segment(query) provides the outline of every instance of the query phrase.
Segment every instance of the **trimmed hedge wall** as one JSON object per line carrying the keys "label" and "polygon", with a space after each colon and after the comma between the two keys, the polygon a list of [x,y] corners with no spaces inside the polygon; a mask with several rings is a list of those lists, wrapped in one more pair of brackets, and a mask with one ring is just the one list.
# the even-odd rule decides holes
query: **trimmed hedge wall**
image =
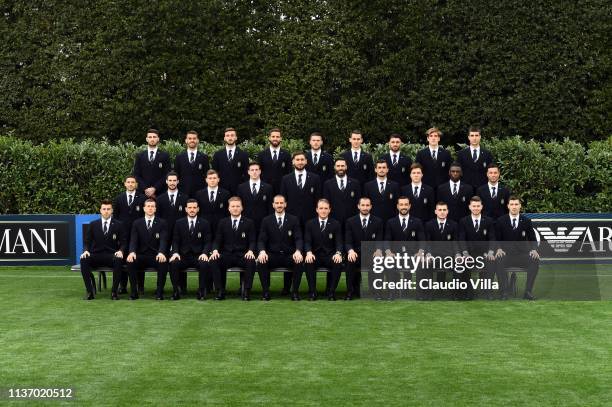
{"label": "trimmed hedge wall", "polygon": [[[45,144],[38,144],[8,136],[0,136],[0,161],[2,165],[0,173],[0,213],[96,213],[99,200],[106,198],[111,198],[123,190],[123,177],[131,172],[134,154],[143,148],[130,143],[122,144],[112,144],[103,140],[86,140],[79,143],[69,139]],[[522,195],[528,212],[612,212],[612,137],[605,141],[592,142],[586,147],[569,140],[541,143],[516,137],[511,138],[488,140],[485,146],[490,149],[501,168],[503,181],[512,191]],[[239,145],[253,157],[264,148],[263,144],[247,140]],[[169,152],[173,159],[184,147],[180,142],[168,141],[162,144],[161,148]],[[285,140],[282,147],[293,152],[307,147],[302,140]],[[385,144],[367,145],[363,147],[374,154],[375,158],[387,150]],[[221,146],[203,142],[199,148],[210,156]],[[422,145],[406,144],[402,150],[413,158]],[[338,148],[334,153],[339,153],[342,149]]]}

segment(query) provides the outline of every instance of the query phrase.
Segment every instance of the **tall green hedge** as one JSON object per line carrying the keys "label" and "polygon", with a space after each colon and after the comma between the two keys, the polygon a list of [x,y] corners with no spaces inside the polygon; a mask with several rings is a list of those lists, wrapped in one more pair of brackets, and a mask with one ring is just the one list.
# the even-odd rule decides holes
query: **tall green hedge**
{"label": "tall green hedge", "polygon": [[[114,196],[123,190],[123,179],[131,170],[135,153],[144,147],[129,143],[115,144],[104,141],[90,139],[79,142],[68,140],[38,144],[3,135],[0,139],[0,213],[91,213],[97,211],[97,205],[101,199]],[[511,189],[523,197],[528,211],[539,212],[612,212],[612,137],[605,141],[592,142],[586,148],[572,141],[538,143],[532,140],[524,140],[518,137],[487,141],[486,147],[490,149],[501,166],[503,180]],[[240,145],[253,157],[264,148],[264,144],[248,140]],[[173,159],[184,147],[177,142],[170,141],[163,144],[162,148],[170,152]],[[306,147],[301,140],[285,140],[283,146],[292,152]],[[407,143],[403,148],[405,153],[414,158],[416,152],[425,146]],[[386,144],[364,146],[377,157],[387,150]],[[202,142],[201,150],[211,156],[220,146]],[[343,149],[339,148],[334,153],[338,153]]]}

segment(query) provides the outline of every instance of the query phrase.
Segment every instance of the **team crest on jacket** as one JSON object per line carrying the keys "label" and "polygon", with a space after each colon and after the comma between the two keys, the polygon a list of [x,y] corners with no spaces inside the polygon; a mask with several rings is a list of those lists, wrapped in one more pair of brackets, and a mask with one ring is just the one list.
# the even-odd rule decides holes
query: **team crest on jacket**
{"label": "team crest on jacket", "polygon": [[115,234],[113,234],[112,237],[113,240],[116,240],[117,239],[117,235]]}
{"label": "team crest on jacket", "polygon": [[155,236],[156,239],[159,239],[160,237],[159,233],[156,233]]}
{"label": "team crest on jacket", "polygon": [[442,168],[446,167],[445,166],[445,162],[442,162],[441,165]]}
{"label": "team crest on jacket", "polygon": [[393,197],[393,194],[391,194],[393,193],[389,194],[389,197],[392,201]]}
{"label": "team crest on jacket", "polygon": [[314,194],[314,187],[311,187],[310,190],[311,194]]}
{"label": "team crest on jacket", "polygon": [[202,163],[199,163],[198,168],[200,170],[202,170]]}
{"label": "team crest on jacket", "polygon": [[222,203],[221,202],[219,207],[222,208],[224,207],[224,204]]}
{"label": "team crest on jacket", "polygon": [[281,167],[284,168],[285,168],[285,162],[284,161],[281,163]]}
{"label": "team crest on jacket", "polygon": [[411,234],[412,237],[415,237],[416,234],[415,231],[412,231]]}
{"label": "team crest on jacket", "polygon": [[367,164],[364,164],[363,166],[363,170],[367,170]]}
{"label": "team crest on jacket", "polygon": [[333,233],[329,233],[328,237],[330,238],[328,239],[333,239]]}
{"label": "team crest on jacket", "polygon": [[179,211],[183,211],[182,205],[179,205]]}
{"label": "team crest on jacket", "polygon": [[486,237],[487,233],[487,229],[483,229],[483,235],[485,235]]}
{"label": "team crest on jacket", "polygon": [[199,238],[203,237],[201,235],[201,231],[200,233],[199,231],[197,237]]}
{"label": "team crest on jacket", "polygon": [[522,237],[525,237],[526,236],[526,232],[523,230],[521,233]]}
{"label": "team crest on jacket", "polygon": [[466,200],[465,196],[463,196],[462,199],[463,202],[467,201]]}
{"label": "team crest on jacket", "polygon": [[351,196],[353,198],[355,194],[354,195],[354,191],[351,191],[350,197]]}
{"label": "team crest on jacket", "polygon": [[241,236],[243,239],[247,237],[246,236],[245,232],[242,232]]}
{"label": "team crest on jacket", "polygon": [[241,163],[239,160],[237,163],[237,167],[240,168],[241,167]]}
{"label": "team crest on jacket", "polygon": [[451,234],[447,234],[447,240],[449,240],[449,242],[452,238]]}
{"label": "team crest on jacket", "polygon": [[505,204],[505,200],[502,198],[500,201],[500,202],[503,206]]}
{"label": "team crest on jacket", "polygon": [[160,169],[163,168],[163,162],[162,164],[160,161],[159,166]]}
{"label": "team crest on jacket", "polygon": [[485,162],[483,162],[483,167],[486,168],[487,167],[487,163]]}
{"label": "team crest on jacket", "polygon": [[372,235],[372,239],[375,239],[376,238],[376,234],[374,232]]}
{"label": "team crest on jacket", "polygon": [[424,198],[423,203],[426,204],[427,204],[428,201],[427,198]]}
{"label": "team crest on jacket", "polygon": [[262,198],[263,201],[266,201],[267,199],[266,195],[263,195]]}
{"label": "team crest on jacket", "polygon": [[137,204],[136,209],[136,211],[140,211],[140,208]]}
{"label": "team crest on jacket", "polygon": [[326,167],[324,164],[322,167],[322,171],[326,171]]}
{"label": "team crest on jacket", "polygon": [[288,232],[288,236],[292,236],[292,232],[290,229]]}
{"label": "team crest on jacket", "polygon": [[400,172],[404,173],[405,171],[405,167],[402,167],[402,171]]}

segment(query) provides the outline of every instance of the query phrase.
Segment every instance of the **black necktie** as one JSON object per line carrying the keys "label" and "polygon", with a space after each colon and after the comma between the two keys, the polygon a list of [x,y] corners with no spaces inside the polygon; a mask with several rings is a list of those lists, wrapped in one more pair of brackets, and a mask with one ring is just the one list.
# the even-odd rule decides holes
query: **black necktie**
{"label": "black necktie", "polygon": [[415,186],[414,189],[414,197],[417,198],[418,198],[418,191],[419,187],[417,186]]}
{"label": "black necktie", "polygon": [[316,166],[318,163],[318,155],[316,152],[313,156],[313,164]]}
{"label": "black necktie", "polygon": [[340,190],[343,191],[344,191],[345,188],[344,184],[344,180],[342,179],[340,179]]}
{"label": "black necktie", "polygon": [[492,187],[492,190],[491,195],[493,199],[496,198],[496,187]]}
{"label": "black necktie", "polygon": [[231,152],[234,150],[229,150],[228,153],[228,161],[232,161],[233,157],[233,153]]}
{"label": "black necktie", "polygon": [[103,231],[105,235],[108,233],[108,221],[106,221],[105,220],[104,225]]}
{"label": "black necktie", "polygon": [[302,178],[302,174],[298,174],[298,186],[301,190],[303,187]]}
{"label": "black necktie", "polygon": [[272,158],[274,162],[276,162],[278,157],[277,156],[277,152],[275,149],[273,152],[273,158]]}
{"label": "black necktie", "polygon": [[151,229],[151,225],[152,221],[150,220],[148,220],[147,223],[147,229],[149,230]]}
{"label": "black necktie", "polygon": [[439,232],[442,233],[443,233],[444,225],[444,223],[440,223],[439,226]]}
{"label": "black necktie", "polygon": [[406,220],[406,218],[403,218],[402,223],[402,231],[405,231],[407,227]]}
{"label": "black necktie", "polygon": [[354,152],[353,158],[355,163],[359,162],[358,161],[358,153],[356,152]]}
{"label": "black necktie", "polygon": [[518,228],[517,227],[517,222],[516,218],[513,218],[512,222],[513,228],[514,229]]}
{"label": "black necktie", "polygon": [[131,206],[133,201],[133,197],[132,195],[128,195],[128,206]]}
{"label": "black necktie", "polygon": [[381,196],[384,192],[384,182],[380,182],[380,190]]}
{"label": "black necktie", "polygon": [[154,159],[154,151],[150,151],[149,161],[152,162]]}
{"label": "black necktie", "polygon": [[192,235],[194,231],[194,223],[193,219],[190,223],[190,227],[189,230]]}
{"label": "black necktie", "polygon": [[321,221],[320,228],[320,229],[322,232],[325,228],[325,221]]}
{"label": "black necktie", "polygon": [[476,218],[474,225],[475,231],[478,232],[479,230],[479,222]]}
{"label": "black necktie", "polygon": [[455,196],[457,195],[457,184],[455,183],[453,187],[453,191],[452,195]]}
{"label": "black necktie", "polygon": [[397,154],[393,154],[393,165],[395,166],[397,163]]}
{"label": "black necktie", "polygon": [[362,220],[362,229],[364,229],[364,231],[367,227],[367,220],[368,219],[364,218]]}
{"label": "black necktie", "polygon": [[173,206],[175,206],[174,199],[174,194],[173,194],[171,195],[170,196],[170,202],[171,206],[175,207]]}
{"label": "black necktie", "polygon": [[194,152],[191,152],[190,155],[190,163],[193,163],[194,161]]}
{"label": "black necktie", "polygon": [[436,161],[436,150],[432,150],[432,160],[435,161]]}
{"label": "black necktie", "polygon": [[253,195],[256,195],[257,194],[256,183],[253,183],[252,192]]}
{"label": "black necktie", "polygon": [[472,153],[472,157],[474,162],[476,162],[478,158],[477,151],[475,148]]}
{"label": "black necktie", "polygon": [[236,231],[238,227],[237,225],[237,221],[239,220],[235,219],[233,221],[233,230]]}
{"label": "black necktie", "polygon": [[282,228],[282,218],[280,217],[276,219],[278,219],[277,225],[278,224],[279,229]]}
{"label": "black necktie", "polygon": [[214,191],[211,191],[210,194],[210,202],[214,202]]}

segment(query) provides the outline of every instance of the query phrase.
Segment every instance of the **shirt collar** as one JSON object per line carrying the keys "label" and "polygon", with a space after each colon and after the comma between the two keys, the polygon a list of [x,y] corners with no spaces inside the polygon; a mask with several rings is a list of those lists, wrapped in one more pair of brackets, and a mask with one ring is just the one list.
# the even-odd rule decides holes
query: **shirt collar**
{"label": "shirt collar", "polygon": [[409,221],[409,217],[410,215],[409,214],[405,216],[404,216],[400,214],[398,216],[400,220],[400,224],[403,220],[404,219],[406,219],[406,223],[407,222]]}
{"label": "shirt collar", "polygon": [[241,215],[240,215],[237,217],[231,216],[232,222],[233,223],[235,219],[238,222],[236,223],[240,223]]}
{"label": "shirt collar", "polygon": [[148,220],[154,221],[155,217],[156,216],[149,217],[145,215],[145,217],[144,217],[146,221],[150,221]]}
{"label": "shirt collar", "polygon": [[196,149],[192,149],[188,148],[187,151],[189,154],[194,153],[195,153],[196,156],[198,151],[197,148]]}
{"label": "shirt collar", "polygon": [[384,182],[386,185],[387,181],[387,177],[386,177],[383,179],[382,180],[377,177],[376,176],[376,181],[379,185],[382,182]]}
{"label": "shirt collar", "polygon": [[412,183],[411,183],[413,190],[414,188],[415,187],[419,187],[420,190],[422,186],[422,182],[418,184]]}
{"label": "shirt collar", "polygon": [[102,222],[109,222],[109,224],[112,219],[112,214],[111,217],[107,218],[109,219],[104,219],[101,215],[101,218],[100,218]]}
{"label": "shirt collar", "polygon": [[135,190],[130,192],[126,190],[126,195],[128,195],[135,196],[136,192]]}
{"label": "shirt collar", "polygon": [[226,151],[234,151],[236,149],[236,145],[231,146],[227,145],[225,145]]}
{"label": "shirt collar", "polygon": [[491,184],[489,181],[488,186],[490,190],[493,187],[498,188],[499,182],[498,182],[494,184]]}
{"label": "shirt collar", "polygon": [[189,223],[193,222],[191,221],[195,222],[197,220],[197,216],[192,218],[193,217],[187,216]]}
{"label": "shirt collar", "polygon": [[157,146],[152,148],[153,147],[147,146],[147,149],[150,156],[150,152],[152,151],[156,154],[157,152],[157,148],[158,150]]}
{"label": "shirt collar", "polygon": [[257,184],[257,186],[259,186],[261,182],[261,179],[254,180],[250,179],[249,178],[249,182],[252,186],[252,184]]}
{"label": "shirt collar", "polygon": [[274,147],[270,145],[269,148],[269,149],[272,154],[273,154],[275,150],[276,151],[278,155],[280,152],[280,146],[275,148],[276,147]]}
{"label": "shirt collar", "polygon": [[281,214],[279,214],[275,212],[274,215],[277,218],[275,219],[281,218],[284,222],[284,220],[286,213],[284,212]]}
{"label": "shirt collar", "polygon": [[359,156],[361,153],[361,148],[357,150],[354,150],[356,149],[351,148],[351,153],[354,155],[355,152],[358,153]]}
{"label": "shirt collar", "polygon": [[474,217],[474,215],[470,215],[470,216],[472,220],[472,224],[473,223],[477,220],[480,222],[482,218],[482,214],[477,217]]}
{"label": "shirt collar", "polygon": [[436,219],[439,225],[440,223],[445,224],[447,220],[448,219],[440,219],[436,217]]}
{"label": "shirt collar", "polygon": [[213,187],[208,186],[209,193],[210,191],[214,191],[215,193],[217,192],[219,187],[217,186],[213,188]]}
{"label": "shirt collar", "polygon": [[364,219],[366,219],[366,221],[370,221],[369,220],[370,215],[367,215],[365,216],[360,213],[359,215],[360,217],[361,222],[363,222]]}
{"label": "shirt collar", "polygon": [[329,220],[329,218],[325,219],[323,219],[319,217],[318,219],[319,221],[319,225],[322,221],[323,222],[327,223]]}

